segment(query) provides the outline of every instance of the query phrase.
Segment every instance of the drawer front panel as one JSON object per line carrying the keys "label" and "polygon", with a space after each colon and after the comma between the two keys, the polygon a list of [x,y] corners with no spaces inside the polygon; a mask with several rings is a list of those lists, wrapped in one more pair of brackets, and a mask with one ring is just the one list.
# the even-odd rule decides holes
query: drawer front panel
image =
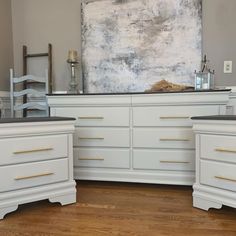
{"label": "drawer front panel", "polygon": [[179,149],[183,148],[188,149],[194,149],[195,146],[194,141],[194,136],[193,131],[189,128],[156,128],[152,129],[144,128],[135,128],[133,131],[133,145],[134,147],[143,148],[175,148]]}
{"label": "drawer front panel", "polygon": [[0,192],[20,189],[33,187],[48,184],[64,181],[68,180],[68,158],[63,159],[55,160],[40,162],[21,164],[8,166],[4,166],[0,167],[0,179],[5,181],[1,181]]}
{"label": "drawer front panel", "polygon": [[76,122],[75,125],[78,126],[98,126],[109,126],[128,127],[130,122],[130,117],[129,113],[130,111],[129,107],[79,107],[77,108],[57,108],[56,111],[56,115],[59,116],[65,116],[72,117],[76,118]]}
{"label": "drawer front panel", "polygon": [[130,140],[129,129],[127,128],[113,128],[115,129],[107,128],[77,128],[75,133],[74,136],[74,146],[86,147],[90,146],[99,147],[129,147],[130,145]]}
{"label": "drawer front panel", "polygon": [[161,170],[166,170],[187,171],[194,171],[195,169],[195,152],[191,150],[184,150],[186,151],[178,150],[171,151],[155,150],[134,150],[133,153],[133,167],[134,169]]}
{"label": "drawer front panel", "polygon": [[229,136],[225,136],[221,135],[222,136],[212,135],[201,135],[200,138],[200,142],[201,152],[200,154],[201,158],[219,161],[236,163],[236,137]]}
{"label": "drawer front panel", "polygon": [[218,162],[207,161],[202,160],[200,163],[201,172],[200,173],[200,183],[203,184],[227,190],[236,191],[236,165],[234,164],[230,164]]}
{"label": "drawer front panel", "polygon": [[129,149],[124,150],[114,149],[97,149],[75,148],[74,151],[74,166],[83,167],[107,168],[123,168],[127,169],[130,168],[130,153]]}
{"label": "drawer front panel", "polygon": [[0,165],[4,165],[21,163],[28,162],[44,160],[50,159],[67,157],[67,135],[53,135],[51,136],[46,136],[28,137],[12,138],[0,140],[0,148],[1,152]]}
{"label": "drawer front panel", "polygon": [[150,126],[148,127],[155,126],[192,126],[192,122],[190,118],[194,116],[205,115],[215,115],[219,114],[219,107],[217,106],[167,106],[163,107],[159,106],[161,107],[134,107],[133,110],[133,120],[134,126],[140,126],[145,127]]}

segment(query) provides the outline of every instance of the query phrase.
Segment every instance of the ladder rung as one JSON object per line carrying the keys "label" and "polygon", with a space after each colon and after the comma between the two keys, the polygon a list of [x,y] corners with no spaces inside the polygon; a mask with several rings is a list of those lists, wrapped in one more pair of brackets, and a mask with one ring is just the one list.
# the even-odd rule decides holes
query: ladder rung
{"label": "ladder rung", "polygon": [[45,82],[41,82],[33,81],[27,81],[27,85],[32,84],[45,84]]}
{"label": "ladder rung", "polygon": [[28,54],[24,56],[26,57],[45,57],[50,55],[47,53],[39,53],[37,54]]}

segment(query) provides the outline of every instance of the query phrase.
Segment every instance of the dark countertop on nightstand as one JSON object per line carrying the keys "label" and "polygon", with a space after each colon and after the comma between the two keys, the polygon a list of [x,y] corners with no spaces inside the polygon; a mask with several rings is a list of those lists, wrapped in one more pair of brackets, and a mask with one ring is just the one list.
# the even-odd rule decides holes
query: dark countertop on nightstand
{"label": "dark countertop on nightstand", "polygon": [[67,117],[28,117],[26,118],[4,118],[0,119],[0,124],[5,123],[17,123],[34,122],[41,122],[58,121],[66,121],[75,120],[75,118]]}
{"label": "dark countertop on nightstand", "polygon": [[231,121],[232,120],[236,120],[236,115],[215,115],[211,116],[198,116],[190,118],[193,120],[227,120]]}

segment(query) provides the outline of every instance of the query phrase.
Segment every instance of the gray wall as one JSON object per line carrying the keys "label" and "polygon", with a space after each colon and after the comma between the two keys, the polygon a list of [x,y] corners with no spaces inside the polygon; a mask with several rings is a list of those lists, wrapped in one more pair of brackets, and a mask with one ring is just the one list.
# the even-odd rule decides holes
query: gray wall
{"label": "gray wall", "polygon": [[[12,65],[12,33],[10,3],[12,2],[13,6],[14,52],[15,70],[20,73],[22,69],[22,44],[26,43],[33,52],[41,51],[45,51],[45,44],[52,42],[54,46],[54,68],[56,84],[55,86],[57,90],[63,90],[67,89],[69,77],[69,71],[66,63],[67,51],[72,48],[77,49],[80,53],[80,0],[14,0],[0,0],[0,32],[1,36],[0,45],[0,90],[8,90],[9,79],[8,70]],[[203,0],[203,54],[207,54],[212,66],[216,71],[216,85],[236,85],[236,29],[235,25],[236,19],[236,0]],[[233,60],[233,74],[223,74],[223,60]]]}
{"label": "gray wall", "polygon": [[[203,54],[207,54],[209,60],[212,67],[216,72],[216,85],[221,86],[227,86],[231,85],[236,86],[236,25],[236,0],[203,0]],[[233,60],[233,74],[223,74],[223,63],[228,60]]]}
{"label": "gray wall", "polygon": [[0,91],[5,91],[9,90],[9,70],[13,65],[13,50],[12,33],[11,12],[11,1],[7,0],[0,0]]}

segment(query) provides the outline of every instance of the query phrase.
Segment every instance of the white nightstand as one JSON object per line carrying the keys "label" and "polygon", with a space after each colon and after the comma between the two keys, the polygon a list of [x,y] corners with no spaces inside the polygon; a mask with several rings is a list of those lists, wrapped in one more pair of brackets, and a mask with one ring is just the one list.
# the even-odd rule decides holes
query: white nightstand
{"label": "white nightstand", "polygon": [[47,199],[51,202],[59,202],[63,205],[70,204],[76,202],[76,184],[73,178],[73,158],[72,135],[74,131],[74,118],[68,118],[50,117],[52,118],[43,117],[45,118],[0,119],[0,148],[1,152],[0,161],[0,220],[8,213],[16,210],[19,204]]}
{"label": "white nightstand", "polygon": [[210,116],[208,117],[193,117],[193,129],[196,134],[196,181],[193,187],[194,190],[193,195],[193,206],[207,211],[210,208],[220,208],[224,205],[236,207],[236,116]]}

